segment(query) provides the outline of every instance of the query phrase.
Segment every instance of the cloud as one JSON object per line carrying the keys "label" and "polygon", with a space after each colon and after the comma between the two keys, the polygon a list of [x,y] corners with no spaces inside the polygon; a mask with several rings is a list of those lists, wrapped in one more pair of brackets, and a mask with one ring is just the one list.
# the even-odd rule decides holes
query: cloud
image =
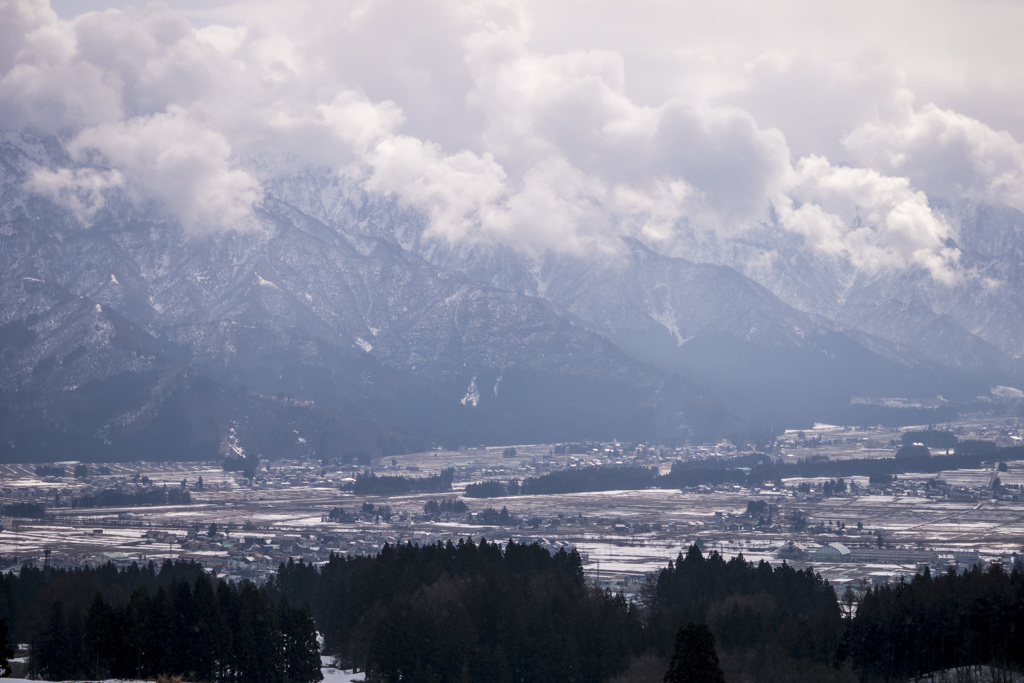
{"label": "cloud", "polygon": [[0,1],[0,119],[8,126],[61,135],[82,167],[35,179],[34,191],[59,198],[87,220],[115,186],[137,202],[154,201],[192,233],[250,227],[262,193],[259,181],[275,171],[277,159],[336,168],[371,192],[387,194],[426,215],[428,239],[502,243],[526,252],[607,250],[624,233],[670,249],[680,231],[716,231],[729,236],[756,230],[770,205],[815,249],[868,270],[921,267],[943,282],[956,278],[956,255],[945,248],[946,229],[930,212],[925,194],[958,193],[1021,205],[1021,147],[1013,137],[949,107],[910,108],[903,90],[968,102],[956,79],[936,80],[968,63],[989,87],[991,103],[1024,102],[1005,86],[1017,73],[984,36],[1001,29],[995,11],[1021,16],[1017,6],[993,0],[991,14],[942,1],[926,6],[934,25],[957,34],[968,48],[949,55],[950,44],[913,24],[925,5],[911,2],[896,8],[872,0],[857,8],[784,0],[782,10],[749,0],[699,6],[640,0],[627,14],[615,2],[541,3],[531,0],[422,0],[331,0],[219,2],[185,12],[165,3],[58,18],[42,0]]}
{"label": "cloud", "polygon": [[700,196],[692,186],[683,179],[666,177],[658,180],[649,188],[639,189],[624,185],[615,187],[610,196],[609,205],[617,215],[627,234],[637,235],[656,244],[670,240],[673,236],[677,222],[686,216],[693,205],[700,203]]}
{"label": "cloud", "polygon": [[232,163],[229,121],[235,117],[228,112],[220,122],[215,117],[226,112],[220,88],[231,83],[232,65],[198,36],[182,15],[157,2],[140,12],[134,9],[83,14],[71,22],[59,20],[45,5],[33,1],[0,4],[0,16],[20,22],[21,32],[11,66],[0,78],[0,118],[8,125],[32,132],[61,135],[80,168],[37,171],[26,184],[26,189],[53,198],[69,207],[86,224],[104,204],[106,190],[120,186],[137,202],[157,202],[165,213],[179,220],[189,234],[221,229],[244,229],[254,226],[253,207],[262,198],[258,182]]}
{"label": "cloud", "polygon": [[253,208],[262,199],[262,191],[258,182],[247,172],[231,167],[231,147],[224,136],[203,126],[180,107],[173,106],[165,113],[133,118],[125,122],[110,123],[85,129],[69,142],[68,149],[75,158],[86,163],[101,163],[122,171],[127,179],[126,187],[139,200],[154,199],[160,202],[165,212],[179,220],[187,232],[194,234],[225,229],[250,229],[256,227]]}
{"label": "cloud", "polygon": [[13,67],[0,81],[0,117],[8,125],[35,133],[67,135],[84,127],[118,119],[122,114],[117,86],[99,69],[89,63],[64,63],[55,65],[19,64]]}
{"label": "cloud", "polygon": [[[603,183],[558,159],[538,163],[514,184],[491,153],[479,155],[469,151],[448,154],[438,145],[404,135],[384,134],[360,157],[364,186],[369,191],[393,195],[404,204],[423,212],[429,220],[424,236],[450,242],[503,243],[531,253],[547,250],[562,251],[582,251],[598,246],[606,249],[615,236],[605,204],[607,190]],[[346,127],[344,134],[358,146],[364,145],[374,131],[380,131],[379,121],[365,105],[350,109],[367,115],[359,120],[370,123],[363,129]]]}
{"label": "cloud", "polygon": [[904,106],[898,121],[864,123],[843,139],[844,146],[860,161],[870,167],[909,177],[916,186],[935,196],[951,199],[962,197],[1005,203],[1024,211],[1024,146],[1006,131],[998,131],[971,117],[929,104],[915,111],[912,106],[912,94],[904,93]]}
{"label": "cloud", "polygon": [[19,55],[30,42],[38,41],[40,33],[58,24],[57,17],[46,0],[0,0],[0,74],[6,73],[19,62]]}
{"label": "cloud", "polygon": [[396,195],[404,202],[424,212],[431,219],[427,234],[457,241],[466,238],[483,238],[483,232],[491,223],[500,202],[507,191],[505,173],[490,155],[479,155],[466,151],[447,156],[439,146],[408,136],[395,135],[384,138],[367,155],[365,160],[372,170],[365,186],[370,190]]}
{"label": "cloud", "polygon": [[833,158],[846,158],[841,139],[851,130],[870,120],[891,115],[898,106],[897,93],[905,84],[905,77],[876,55],[867,58],[818,60],[807,54],[783,47],[755,54],[737,69],[740,80],[720,100],[747,111],[761,126],[776,128],[784,134],[788,146],[796,156],[818,155]]}
{"label": "cloud", "polygon": [[[45,134],[72,135],[83,128],[128,117],[163,112],[169,105],[190,106],[217,95],[218,86],[231,82],[221,70],[215,49],[198,40],[194,31],[185,18],[162,3],[150,3],[142,12],[130,7],[117,11],[84,13],[72,21],[62,21],[35,2],[14,2],[22,30],[12,66],[0,73],[0,112],[7,124]],[[10,14],[9,6],[1,11]]]}
{"label": "cloud", "polygon": [[318,105],[317,111],[325,125],[340,139],[362,154],[366,154],[388,136],[394,134],[405,118],[400,108],[394,103],[390,101],[374,104],[352,91],[340,92],[329,104]]}
{"label": "cloud", "polygon": [[947,285],[954,285],[963,275],[959,265],[959,250],[948,245],[951,234],[949,226],[931,210],[924,192],[914,190],[906,178],[885,176],[871,169],[833,166],[823,157],[812,156],[801,159],[794,170],[790,186],[779,197],[775,206],[781,225],[788,230],[802,234],[814,251],[848,260],[853,266],[868,273],[917,267],[925,269],[935,280]]}
{"label": "cloud", "polygon": [[789,165],[789,151],[779,131],[761,129],[749,114],[737,108],[673,98],[657,106],[640,106],[626,95],[623,56],[612,51],[577,50],[559,54],[539,54],[529,49],[527,25],[520,24],[479,31],[467,37],[467,60],[473,73],[474,88],[467,96],[468,103],[484,112],[487,124],[482,134],[486,147],[512,168],[528,169],[540,161],[556,157],[609,183],[646,186],[667,184],[681,178],[696,190],[722,227],[751,220],[763,212],[775,180]]}
{"label": "cloud", "polygon": [[107,191],[124,186],[124,177],[118,170],[103,171],[90,168],[74,169],[61,168],[56,170],[38,169],[32,174],[26,184],[26,188],[30,191],[50,198],[58,203],[68,207],[82,225],[90,225],[94,214],[105,206]]}

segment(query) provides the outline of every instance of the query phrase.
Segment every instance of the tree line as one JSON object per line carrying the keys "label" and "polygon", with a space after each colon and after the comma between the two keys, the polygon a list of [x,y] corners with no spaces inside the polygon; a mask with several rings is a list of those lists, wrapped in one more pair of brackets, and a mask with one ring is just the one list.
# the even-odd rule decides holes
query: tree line
{"label": "tree line", "polygon": [[257,681],[267,683],[321,681],[319,651],[315,627],[308,606],[295,607],[248,581],[233,583],[209,577],[198,564],[167,561],[158,570],[153,563],[118,570],[109,564],[97,569],[23,568],[20,575],[5,573],[0,581],[0,615],[16,642],[30,643],[29,665],[32,676],[48,680],[124,678],[152,678],[159,675],[178,675],[194,680],[225,682]]}
{"label": "tree line", "polygon": [[848,623],[843,653],[860,672],[884,680],[906,680],[938,670],[988,665],[1020,671],[1024,666],[1024,574],[1018,569],[1008,572],[999,564],[983,569],[977,566],[960,574],[951,570],[934,577],[927,570],[910,580],[876,587],[868,591],[856,606],[856,616]]}
{"label": "tree line", "polygon": [[344,484],[339,488],[344,491],[350,491],[358,495],[397,495],[411,493],[435,493],[451,491],[454,478],[454,468],[446,468],[440,474],[423,477],[387,476],[377,476],[374,472],[367,470],[356,475],[355,481]]}
{"label": "tree line", "polygon": [[455,498],[447,498],[439,501],[433,499],[426,502],[423,509],[424,515],[436,521],[443,515],[451,515],[464,514],[469,511],[468,506],[462,500]]}
{"label": "tree line", "polygon": [[580,554],[563,550],[552,555],[537,545],[466,540],[422,546],[385,546],[377,556],[332,556],[323,567],[289,561],[262,587],[213,579],[194,564],[165,562],[163,566],[63,570],[30,568],[0,577],[0,615],[16,642],[30,642],[32,674],[51,679],[123,677],[138,678],[175,674],[206,681],[316,681],[320,677],[316,630],[323,634],[323,651],[364,672],[369,683],[408,681],[633,681],[685,680],[697,657],[716,678],[720,667],[725,680],[800,681],[906,680],[946,668],[990,665],[1016,671],[1024,670],[1024,572],[997,567],[932,575],[870,589],[860,600],[850,591],[839,601],[830,584],[812,571],[703,553],[695,544],[646,581],[637,603],[585,581]]}
{"label": "tree line", "polygon": [[527,680],[536,682],[599,681],[627,668],[632,655],[644,648],[644,632],[637,607],[621,596],[595,589],[585,581],[580,556],[575,551],[552,554],[538,546],[509,542],[505,547],[483,540],[422,546],[385,546],[376,557],[334,556],[322,567],[288,562],[268,584],[268,591],[292,604],[309,604],[323,637],[325,653],[336,654],[347,666],[367,669],[366,681],[492,681],[499,683]]}
{"label": "tree line", "polygon": [[1024,446],[999,447],[995,441],[980,439],[961,439],[951,430],[939,430],[931,428],[924,430],[909,430],[901,435],[901,445],[907,447],[918,444],[930,449],[953,451],[954,455],[967,455],[982,456],[988,459],[1018,460],[1024,458]]}
{"label": "tree line", "polygon": [[311,604],[326,650],[351,667],[367,669],[366,681],[573,681],[642,680],[644,670],[655,670],[659,682],[668,670],[680,628],[689,623],[708,624],[724,655],[723,668],[735,675],[770,669],[782,681],[790,670],[824,681],[835,675],[843,627],[833,588],[811,571],[749,563],[739,558],[726,562],[716,552],[707,557],[695,546],[644,586],[642,606],[585,581],[579,554],[562,550],[553,555],[536,545],[464,541],[426,546],[386,546],[377,557],[333,557],[321,568],[299,562],[283,565],[270,584],[269,591],[293,604]]}
{"label": "tree line", "polygon": [[658,653],[667,653],[678,628],[686,623],[707,624],[723,654],[722,663],[727,679],[776,681],[797,680],[827,681],[844,678],[838,655],[843,634],[841,616],[835,593],[830,584],[810,569],[796,570],[785,564],[773,567],[764,561],[754,564],[738,556],[728,561],[716,552],[706,555],[693,544],[685,555],[681,554],[644,587],[644,598],[651,606],[648,615],[648,637]]}
{"label": "tree line", "polygon": [[[191,493],[185,488],[163,486],[134,490],[124,490],[108,489],[74,496],[56,501],[59,503],[69,502],[71,509],[101,507],[131,507],[191,504]],[[41,503],[18,502],[0,506],[0,513],[7,517],[39,519],[45,518],[47,507]]]}
{"label": "tree line", "polygon": [[191,503],[191,494],[187,489],[176,487],[152,487],[138,491],[109,489],[97,491],[93,493],[85,493],[71,498],[71,508],[116,507],[174,505],[186,505]]}
{"label": "tree line", "polygon": [[782,463],[764,454],[753,454],[724,459],[674,462],[669,473],[659,475],[656,467],[621,465],[572,468],[522,480],[488,480],[467,485],[464,496],[476,498],[574,493],[653,488],[682,488],[731,484],[750,486],[797,477],[838,477],[867,476],[876,480],[910,472],[934,473],[946,470],[976,469],[982,466],[982,458],[976,454],[940,456],[910,456],[839,460],[809,459],[791,463]]}

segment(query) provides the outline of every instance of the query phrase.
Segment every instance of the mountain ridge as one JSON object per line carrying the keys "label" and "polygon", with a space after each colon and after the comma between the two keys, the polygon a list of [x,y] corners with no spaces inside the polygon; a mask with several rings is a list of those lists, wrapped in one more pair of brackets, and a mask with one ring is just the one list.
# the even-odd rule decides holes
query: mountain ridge
{"label": "mountain ridge", "polygon": [[[543,300],[479,285],[461,274],[440,269],[396,245],[367,236],[350,237],[270,195],[260,208],[262,231],[185,237],[172,225],[148,219],[116,197],[97,210],[89,227],[80,226],[56,204],[21,193],[8,173],[2,259],[4,272],[46,281],[101,311],[112,310],[165,355],[166,361],[144,369],[159,376],[198,373],[219,386],[237,388],[236,404],[252,406],[262,396],[293,396],[346,419],[382,424],[389,446],[369,449],[368,458],[393,449],[529,439],[565,440],[593,435],[605,438],[686,438],[698,431],[705,437],[744,424],[687,380],[666,382],[664,373],[628,356],[607,340],[563,317]],[[109,339],[98,340],[85,354],[104,370],[97,379],[140,374],[142,369],[102,355]],[[25,303],[5,298],[1,318],[35,334]],[[38,375],[39,358],[14,354],[8,378]],[[221,434],[241,416],[218,416]],[[58,391],[37,383],[8,390]],[[488,386],[471,401],[465,399],[475,383]],[[10,422],[2,441],[16,443]],[[60,396],[39,399],[57,406]],[[103,423],[82,428],[101,433]],[[144,382],[152,395],[158,382]]]}
{"label": "mountain ridge", "polygon": [[[359,452],[369,457],[410,447],[596,438],[707,439],[760,427],[860,419],[854,397],[892,395],[969,401],[995,383],[1013,381],[1017,366],[1005,349],[966,330],[955,300],[936,312],[937,285],[916,274],[874,280],[819,261],[801,270],[792,265],[809,261],[789,235],[772,245],[784,267],[772,277],[743,274],[768,245],[750,240],[707,241],[692,250],[703,262],[624,236],[613,253],[523,253],[501,246],[476,242],[454,244],[425,237],[426,219],[387,197],[368,195],[328,170],[256,164],[265,188],[255,230],[190,235],[119,190],[109,193],[84,224],[65,206],[30,192],[25,183],[34,169],[78,168],[56,140],[6,133],[0,136],[0,260],[9,294],[2,307],[6,391],[55,392],[72,385],[76,364],[87,358],[98,381],[126,374],[166,378],[204,377],[235,397],[238,410],[220,415],[214,432],[245,419],[240,406],[272,413],[264,397],[310,403],[312,413],[333,414],[352,428]],[[151,352],[129,357],[108,333],[49,354],[31,349],[42,321],[31,318],[46,302],[17,294],[14,283],[45,281],[51,293],[102,319]],[[992,273],[1015,274],[1015,266],[990,245],[991,236],[966,256]],[[85,323],[60,322],[51,305],[49,325],[69,339],[90,339]],[[811,301],[790,287],[789,297],[808,305],[805,311],[774,293],[799,277]],[[143,382],[156,397],[158,381]],[[66,369],[61,359],[78,354]]]}

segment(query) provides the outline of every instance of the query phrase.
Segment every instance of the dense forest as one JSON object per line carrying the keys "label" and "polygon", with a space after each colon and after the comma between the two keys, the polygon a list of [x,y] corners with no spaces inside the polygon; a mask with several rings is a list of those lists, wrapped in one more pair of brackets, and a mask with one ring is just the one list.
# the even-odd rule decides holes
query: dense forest
{"label": "dense forest", "polygon": [[946,573],[933,577],[927,571],[906,582],[883,585],[868,592],[856,607],[856,616],[850,623],[844,641],[844,654],[863,675],[889,680],[902,680],[953,667],[966,668],[987,664],[1020,671],[1024,663],[1024,574],[1018,570],[1008,573],[998,564],[984,570],[976,567],[962,574]]}
{"label": "dense forest", "polygon": [[638,610],[622,597],[594,590],[585,583],[579,554],[560,552],[553,556],[539,546],[510,543],[504,548],[483,540],[415,547],[411,546],[387,547],[376,557],[334,557],[321,568],[292,563],[282,567],[268,589],[293,604],[311,604],[328,653],[337,654],[346,665],[367,668],[369,681],[599,681],[627,666],[632,653],[642,648],[643,629]]}
{"label": "dense forest", "polygon": [[166,561],[158,570],[154,564],[118,570],[109,564],[97,569],[23,568],[19,576],[6,572],[0,580],[0,614],[13,642],[30,643],[30,675],[47,680],[126,678],[152,678],[160,674],[185,676],[188,680],[216,682],[302,683],[321,680],[319,650],[309,606],[294,606],[247,581],[232,583],[209,577],[198,564]]}
{"label": "dense forest", "polygon": [[348,666],[367,667],[367,681],[661,681],[669,668],[681,629],[691,624],[708,625],[727,681],[805,681],[902,680],[946,667],[988,664],[1011,667],[1024,666],[1024,573],[1008,574],[999,567],[928,577],[869,591],[859,606],[852,593],[838,600],[831,586],[812,571],[703,554],[695,545],[646,583],[638,603],[586,583],[578,554],[561,551],[552,555],[538,547],[510,543],[504,548],[484,540],[422,547],[386,547],[378,557],[335,557],[321,568],[291,563],[282,567],[267,590],[292,604],[310,604],[325,641],[325,651],[339,656]]}
{"label": "dense forest", "polygon": [[31,674],[51,680],[91,677],[151,677],[171,673],[202,681],[319,681],[318,630],[323,638],[323,653],[334,655],[347,667],[365,670],[367,682],[430,681],[607,681],[611,683],[691,680],[686,673],[698,665],[707,670],[707,681],[903,681],[953,667],[995,666],[1007,671],[1024,669],[1024,573],[995,566],[933,577],[926,572],[909,581],[873,588],[860,599],[851,591],[840,597],[812,570],[705,555],[695,545],[647,581],[637,602],[587,583],[576,551],[551,554],[537,545],[499,544],[482,540],[424,546],[386,546],[377,556],[334,556],[321,567],[289,561],[264,587],[213,579],[194,564],[165,562],[164,566],[63,570],[30,568],[0,578],[0,614],[13,642],[29,642]]}

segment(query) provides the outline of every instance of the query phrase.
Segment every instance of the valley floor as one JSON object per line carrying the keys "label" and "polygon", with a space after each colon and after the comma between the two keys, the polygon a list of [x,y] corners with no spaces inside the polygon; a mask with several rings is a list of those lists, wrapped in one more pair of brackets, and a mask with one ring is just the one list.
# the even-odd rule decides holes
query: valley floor
{"label": "valley floor", "polygon": [[[11,568],[26,563],[72,566],[155,561],[178,557],[195,560],[221,575],[260,581],[290,559],[320,562],[333,553],[377,553],[384,543],[431,543],[468,537],[536,542],[552,549],[573,545],[583,554],[587,576],[602,585],[636,594],[648,573],[659,570],[694,542],[729,557],[742,553],[747,560],[782,562],[780,551],[793,543],[797,552],[785,559],[796,566],[806,566],[817,547],[840,542],[852,552],[840,561],[815,560],[812,566],[841,590],[847,585],[857,589],[915,572],[926,563],[935,571],[990,562],[1013,563],[1024,548],[1024,461],[1009,462],[1004,473],[991,468],[901,475],[888,486],[871,485],[866,477],[851,477],[847,493],[828,497],[796,491],[800,484],[820,485],[820,479],[784,479],[781,486],[704,486],[689,490],[655,489],[477,499],[463,498],[470,512],[426,518],[423,507],[429,502],[460,497],[467,484],[485,480],[535,477],[564,467],[622,463],[652,466],[665,473],[676,459],[724,457],[737,454],[729,445],[625,452],[622,444],[606,444],[581,454],[555,454],[551,445],[517,446],[514,457],[504,457],[502,448],[433,451],[384,459],[373,467],[379,475],[426,476],[454,467],[456,480],[450,493],[360,497],[338,489],[360,469],[325,467],[315,462],[269,461],[252,483],[214,463],[110,463],[108,475],[93,473],[84,478],[38,476],[33,465],[0,465],[0,504],[45,503],[44,519],[6,518],[0,536],[0,564]],[[778,451],[784,459],[891,457],[899,431],[847,429],[823,425],[799,438],[795,433],[783,436]],[[74,508],[69,504],[87,493],[148,481],[151,487],[189,490],[191,504],[142,507]],[[979,419],[957,425],[972,437],[1019,439],[1021,422]],[[748,502],[764,500],[775,507],[772,523],[760,525],[746,513]],[[507,527],[475,523],[482,511],[505,508],[517,522]],[[345,510],[347,522],[328,521],[334,508]],[[788,520],[797,512],[808,522],[798,531]],[[1003,490],[996,496],[991,483],[999,476]],[[803,445],[820,437],[814,448]]]}

